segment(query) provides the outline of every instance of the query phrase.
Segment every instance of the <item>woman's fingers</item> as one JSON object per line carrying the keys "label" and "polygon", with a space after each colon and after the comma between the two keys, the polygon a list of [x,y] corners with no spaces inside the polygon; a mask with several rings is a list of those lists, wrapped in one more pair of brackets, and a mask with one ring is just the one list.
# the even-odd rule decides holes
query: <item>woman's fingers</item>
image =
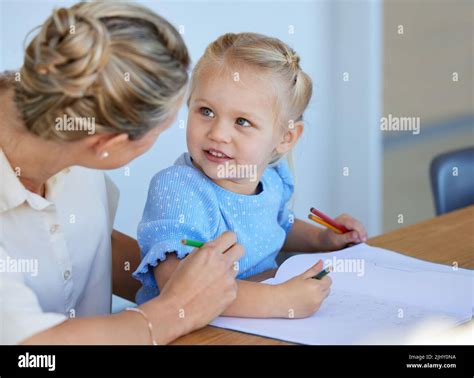
{"label": "woman's fingers", "polygon": [[236,244],[230,248],[223,256],[226,261],[227,266],[231,269],[235,277],[238,273],[239,269],[238,261],[242,256],[244,253],[244,248],[240,244]]}
{"label": "woman's fingers", "polygon": [[234,233],[226,232],[219,237],[209,242],[191,254],[186,259],[181,261],[161,292],[162,295],[174,298],[182,308],[189,307],[187,313],[192,314],[187,322],[188,332],[203,326],[220,314],[237,296],[237,286],[235,278],[238,272],[235,264],[242,255],[244,251],[243,247],[236,243],[237,239]]}
{"label": "woman's fingers", "polygon": [[224,253],[235,244],[236,244],[237,240],[236,234],[228,231],[223,233],[217,238],[216,239],[206,243],[204,247],[209,247],[215,249],[217,252]]}
{"label": "woman's fingers", "polygon": [[244,248],[239,244],[237,244],[237,239],[235,233],[231,232],[225,232],[217,238],[215,240],[205,244],[205,247],[213,249],[217,253],[222,253],[224,260],[226,264],[226,268],[230,268],[233,272],[234,276],[238,274],[238,264],[235,263],[242,257],[244,252]]}

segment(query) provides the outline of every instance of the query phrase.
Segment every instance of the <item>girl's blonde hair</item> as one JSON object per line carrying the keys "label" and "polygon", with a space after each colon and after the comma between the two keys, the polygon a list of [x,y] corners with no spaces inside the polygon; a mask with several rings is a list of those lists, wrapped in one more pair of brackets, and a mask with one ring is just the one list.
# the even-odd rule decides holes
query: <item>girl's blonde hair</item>
{"label": "girl's blonde hair", "polygon": [[[278,88],[277,99],[279,111],[277,122],[285,130],[296,122],[303,120],[303,114],[312,96],[312,80],[300,67],[300,58],[293,49],[279,39],[255,33],[228,33],[223,35],[209,45],[195,66],[191,81],[190,96],[201,73],[209,66],[217,63],[222,66],[237,67],[241,65],[253,67],[270,74],[277,79]],[[274,156],[270,164],[276,163],[283,156]],[[293,163],[289,154],[290,165]]]}
{"label": "girl's blonde hair", "polygon": [[56,9],[40,28],[39,32],[26,49],[24,63],[20,71],[19,79],[15,84],[15,101],[28,129],[35,134],[48,139],[77,140],[86,136],[89,130],[66,130],[55,128],[55,121],[65,115],[74,119],[80,117],[94,118],[96,133],[127,133],[131,139],[136,139],[169,117],[184,94],[188,77],[189,55],[181,36],[171,24],[145,7],[121,2],[83,2],[68,8]]}

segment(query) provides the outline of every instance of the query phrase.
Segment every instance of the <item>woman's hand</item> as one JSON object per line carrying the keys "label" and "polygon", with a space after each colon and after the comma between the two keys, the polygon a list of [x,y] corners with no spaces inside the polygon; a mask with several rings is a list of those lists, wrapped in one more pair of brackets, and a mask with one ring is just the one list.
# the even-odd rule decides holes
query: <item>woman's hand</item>
{"label": "woman's hand", "polygon": [[236,297],[236,288],[234,263],[243,255],[243,248],[237,244],[235,234],[227,232],[180,262],[176,271],[162,290],[161,295],[139,306],[143,310],[153,327],[151,333],[142,316],[130,311],[124,311],[108,316],[103,316],[80,318],[70,318],[57,325],[37,333],[21,342],[27,344],[88,344],[127,344],[150,344],[152,339],[161,344],[166,344],[181,336],[205,325],[212,319],[221,313]]}
{"label": "woman's hand", "polygon": [[225,232],[219,238],[209,242],[180,261],[177,268],[161,291],[158,298],[172,306],[175,314],[175,323],[182,325],[180,334],[186,334],[207,325],[210,321],[219,315],[236,299],[237,289],[235,278],[238,272],[237,263],[244,251],[242,246],[236,243],[236,235],[231,232]]}
{"label": "woman's hand", "polygon": [[276,294],[276,302],[279,306],[280,316],[287,318],[302,318],[310,316],[318,310],[325,298],[329,295],[332,282],[331,278],[327,275],[320,280],[311,278],[319,273],[323,268],[323,264],[321,260],[305,272],[281,284],[275,286]]}
{"label": "woman's hand", "polygon": [[346,214],[343,214],[334,219],[339,223],[345,226],[345,227],[351,231],[341,234],[339,234],[329,229],[325,229],[324,231],[320,231],[317,237],[318,238],[317,242],[319,250],[326,251],[338,250],[345,247],[351,243],[355,244],[367,241],[367,233],[361,222]]}

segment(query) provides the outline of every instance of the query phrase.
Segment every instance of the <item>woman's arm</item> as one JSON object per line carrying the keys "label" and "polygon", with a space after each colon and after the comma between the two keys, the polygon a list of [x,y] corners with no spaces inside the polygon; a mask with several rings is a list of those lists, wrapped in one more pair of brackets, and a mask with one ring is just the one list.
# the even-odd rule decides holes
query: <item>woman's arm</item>
{"label": "woman's arm", "polygon": [[[227,232],[200,249],[200,253],[192,255],[180,262],[164,287],[160,296],[140,306],[152,324],[154,332],[153,337],[159,344],[166,344],[178,337],[204,326],[211,320],[220,314],[236,298],[236,289],[234,264],[243,255],[243,247],[237,244],[235,234]],[[151,338],[146,322],[142,315],[135,312],[127,311],[112,315],[99,317],[69,319],[58,325],[36,334],[23,341],[26,344],[151,344]],[[185,317],[182,316],[182,309],[186,310]]]}
{"label": "woman's arm", "polygon": [[[229,305],[222,315],[227,316],[262,318],[280,318],[297,317],[297,318],[309,316],[317,310],[324,299],[329,293],[330,279],[324,280],[315,280],[310,278],[318,273],[322,268],[322,263],[320,262],[307,271],[282,284],[276,285],[272,285],[261,283],[242,280],[237,280],[237,297],[235,301]],[[164,287],[178,265],[180,260],[173,254],[169,254],[166,260],[157,265],[154,269],[154,274],[159,288]]]}
{"label": "woman's arm", "polygon": [[140,282],[132,277],[132,272],[136,270],[140,262],[140,251],[137,241],[133,238],[116,230],[113,230],[112,235],[112,253],[113,275],[113,293],[134,302],[136,293],[140,287]]}
{"label": "woman's arm", "polygon": [[[276,306],[275,295],[275,286],[249,281],[237,280],[237,299],[221,314],[227,316],[256,317],[266,318],[264,317],[279,317],[281,313]],[[167,259],[159,264],[154,269],[154,273],[157,284],[159,288],[164,287],[177,267],[180,261],[175,254],[168,254]]]}
{"label": "woman's arm", "polygon": [[[21,343],[25,345],[40,344],[70,344],[74,345],[85,344],[151,344],[151,337],[145,320],[141,314],[129,311],[125,311],[120,313],[101,317],[79,318],[69,319],[58,325],[30,337]],[[166,298],[158,298],[139,307],[146,313],[153,326],[155,340],[160,344],[167,344],[183,334],[184,328],[184,322],[176,322],[176,316],[172,310],[177,305],[168,302]]]}

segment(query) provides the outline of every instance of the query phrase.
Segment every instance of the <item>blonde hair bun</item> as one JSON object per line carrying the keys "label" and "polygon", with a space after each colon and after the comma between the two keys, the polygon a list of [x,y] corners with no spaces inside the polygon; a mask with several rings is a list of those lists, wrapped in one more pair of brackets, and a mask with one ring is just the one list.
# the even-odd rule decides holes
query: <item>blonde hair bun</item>
{"label": "blonde hair bun", "polygon": [[33,133],[48,139],[76,140],[86,137],[90,131],[74,127],[67,130],[58,130],[55,126],[55,120],[66,116],[73,120],[86,117],[94,119],[96,133],[127,133],[131,139],[138,138],[170,116],[185,93],[190,60],[188,52],[181,35],[168,21],[141,5],[123,2],[95,1],[79,3],[69,8],[55,9],[26,48],[24,63],[20,71],[20,80],[15,83],[15,102],[22,115],[27,128]]}
{"label": "blonde hair bun", "polygon": [[96,19],[80,12],[80,8],[77,10],[64,8],[54,10],[52,15],[43,26],[36,42],[32,47],[33,58],[25,61],[25,66],[44,76],[39,78],[39,86],[45,92],[57,93],[61,92],[70,97],[78,98],[84,96],[87,90],[97,79],[97,75],[109,60],[109,35],[107,29],[103,23]]}

